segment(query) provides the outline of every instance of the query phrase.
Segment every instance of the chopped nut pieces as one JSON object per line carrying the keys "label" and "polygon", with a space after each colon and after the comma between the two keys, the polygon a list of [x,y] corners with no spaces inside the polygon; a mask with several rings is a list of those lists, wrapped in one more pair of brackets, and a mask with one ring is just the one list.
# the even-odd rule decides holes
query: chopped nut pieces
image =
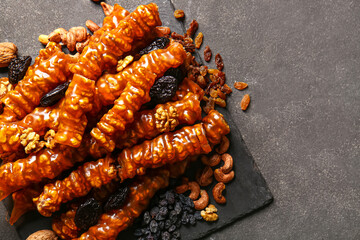
{"label": "chopped nut pieces", "polygon": [[54,140],[55,134],[56,134],[54,130],[51,129],[45,134],[44,139],[46,142],[45,141],[45,146],[50,149],[53,149],[55,147],[56,143]]}
{"label": "chopped nut pieces", "polygon": [[214,205],[210,204],[206,209],[201,211],[201,215],[205,221],[214,221],[218,220],[217,209]]}
{"label": "chopped nut pieces", "polygon": [[36,152],[43,148],[45,146],[45,142],[41,141],[40,140],[40,135],[35,132],[34,132],[32,128],[28,128],[26,129],[25,129],[20,137],[21,143],[24,147],[25,145],[25,153],[30,154],[28,153]]}
{"label": "chopped nut pieces", "polygon": [[178,124],[177,116],[178,116],[177,110],[173,107],[171,107],[170,106],[169,111],[165,110],[163,107],[159,107],[161,108],[158,108],[155,114],[155,118],[156,128],[161,132],[166,132],[173,131]]}
{"label": "chopped nut pieces", "polygon": [[248,86],[248,84],[243,82],[235,82],[234,85],[235,88],[239,90],[243,90],[247,88]]}
{"label": "chopped nut pieces", "polygon": [[200,32],[195,39],[195,46],[198,50],[199,49],[203,41],[203,34],[204,33]]}
{"label": "chopped nut pieces", "polygon": [[250,98],[249,94],[245,94],[241,101],[241,109],[244,111],[247,109],[250,103]]}
{"label": "chopped nut pieces", "polygon": [[133,61],[134,57],[130,55],[128,56],[125,57],[125,58],[118,61],[117,68],[116,67],[117,72],[120,72],[121,71]]}
{"label": "chopped nut pieces", "polygon": [[8,78],[4,77],[2,78],[0,78],[0,99],[8,92],[12,91],[14,88],[14,86],[10,83]]}
{"label": "chopped nut pieces", "polygon": [[179,9],[177,10],[175,10],[174,13],[174,17],[178,19],[180,19],[184,18],[185,15],[183,10]]}

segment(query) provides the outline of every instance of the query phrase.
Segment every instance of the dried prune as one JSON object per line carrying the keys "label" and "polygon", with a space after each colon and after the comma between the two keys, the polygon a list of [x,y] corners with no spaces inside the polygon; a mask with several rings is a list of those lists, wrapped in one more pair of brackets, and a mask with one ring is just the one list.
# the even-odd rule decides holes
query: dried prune
{"label": "dried prune", "polygon": [[108,201],[105,203],[104,208],[105,212],[107,212],[111,210],[118,209],[122,206],[125,201],[129,191],[128,186],[125,186],[123,185],[113,194],[109,197]]}
{"label": "dried prune", "polygon": [[211,60],[212,52],[209,46],[206,46],[204,50],[204,60],[208,62]]}
{"label": "dried prune", "polygon": [[140,50],[139,54],[142,55],[150,53],[152,51],[160,49],[164,49],[170,42],[169,38],[163,37],[158,37],[160,38],[156,38],[155,41],[154,41],[146,47],[144,49]]}
{"label": "dried prune", "polygon": [[184,18],[185,15],[183,10],[179,9],[177,10],[175,10],[174,13],[174,17],[178,19],[180,19]]}
{"label": "dried prune", "polygon": [[169,68],[164,74],[164,76],[172,76],[176,78],[178,83],[181,83],[184,78],[184,74],[183,70],[179,67],[177,68]]}
{"label": "dried prune", "polygon": [[44,107],[51,106],[55,104],[61,99],[65,96],[65,93],[69,85],[69,82],[67,82],[60,85],[59,85],[55,88],[43,96],[40,101],[40,105]]}
{"label": "dried prune", "polygon": [[97,223],[102,213],[102,211],[100,203],[95,200],[95,198],[89,198],[86,202],[80,205],[76,212],[76,214],[74,220],[76,226],[82,230],[86,230]]}
{"label": "dried prune", "polygon": [[218,69],[219,70],[221,71],[223,69],[224,65],[221,55],[218,53],[217,55],[216,53],[215,59],[215,63]]}
{"label": "dried prune", "polygon": [[177,79],[172,76],[163,76],[155,81],[154,85],[152,86],[150,90],[151,104],[155,104],[164,103],[170,100],[175,94],[178,87],[178,83]]}
{"label": "dried prune", "polygon": [[22,80],[25,75],[27,70],[30,65],[32,60],[31,56],[22,56],[24,57],[13,58],[10,63],[8,67],[9,69],[8,77],[11,84],[16,84],[21,80]]}

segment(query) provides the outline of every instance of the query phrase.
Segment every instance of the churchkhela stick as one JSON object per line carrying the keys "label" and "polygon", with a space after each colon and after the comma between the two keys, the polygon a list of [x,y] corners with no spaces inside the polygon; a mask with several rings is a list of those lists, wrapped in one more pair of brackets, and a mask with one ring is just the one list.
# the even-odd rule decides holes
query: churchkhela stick
{"label": "churchkhela stick", "polygon": [[129,186],[129,193],[126,201],[123,207],[117,210],[113,210],[102,215],[97,225],[89,228],[87,232],[83,233],[77,240],[115,240],[118,234],[132,224],[135,218],[137,218],[147,207],[151,199],[159,189],[167,187],[169,183],[169,171],[164,169],[154,169],[156,170],[149,171],[147,175],[137,177]]}
{"label": "churchkhela stick", "polygon": [[201,120],[201,111],[200,102],[195,94],[190,93],[181,100],[174,102],[168,102],[164,104],[158,104],[153,110],[146,110],[136,113],[134,122],[126,128],[126,130],[117,134],[116,143],[117,147],[121,149],[125,147],[130,147],[136,144],[140,139],[151,139],[164,132],[172,131],[179,125],[185,124],[186,125],[193,125],[197,120]]}
{"label": "churchkhela stick", "polygon": [[52,227],[53,231],[62,239],[68,240],[72,239],[77,238],[79,234],[82,231],[76,225],[74,220],[78,206],[77,204],[71,204],[70,209],[64,213],[63,213],[58,217],[53,218]]}
{"label": "churchkhela stick", "polygon": [[141,144],[123,150],[117,158],[120,167],[118,170],[121,181],[123,181],[128,178],[132,178],[136,175],[144,175],[146,168],[155,168],[181,161],[190,156],[209,153],[212,150],[210,144],[214,145],[220,143],[222,137],[229,133],[230,129],[223,116],[218,111],[212,111],[203,119],[203,123],[185,127],[177,131],[163,134],[152,140],[145,141]]}
{"label": "churchkhela stick", "polygon": [[161,67],[151,62],[147,62],[148,67],[137,67],[137,62],[133,63],[131,68],[127,71],[120,72],[128,81],[124,89],[119,98],[115,100],[114,105],[101,119],[97,124],[97,127],[92,129],[91,133],[92,137],[98,141],[107,151],[112,152],[115,147],[115,136],[112,136],[118,131],[124,131],[126,125],[134,121],[134,113],[139,110],[142,105],[150,100],[149,93],[150,89],[156,78],[164,74],[165,71],[171,67],[176,67],[182,64],[186,56],[185,50],[181,44],[173,42],[167,48],[152,52],[145,58],[150,60],[159,58],[163,59]]}
{"label": "churchkhela stick", "polygon": [[7,93],[1,100],[5,105],[3,114],[0,117],[0,121],[13,121],[20,120],[33,110],[35,107],[39,105],[41,97],[43,96],[58,85],[67,81],[71,74],[68,66],[75,61],[75,58],[62,52],[60,45],[53,42],[50,42],[45,49],[40,50],[39,57],[35,60],[35,64],[29,67],[25,76],[17,85],[14,90]]}
{"label": "churchkhela stick", "polygon": [[[122,20],[121,20],[116,28],[103,33],[98,42],[90,41],[78,58],[78,61],[70,69],[74,76],[81,76],[88,81],[96,81],[100,76],[104,70],[109,69],[116,65],[118,58],[123,56],[124,53],[131,51],[134,40],[142,38],[154,28],[162,23],[161,22],[156,4],[150,3],[151,4],[138,6],[137,9]],[[61,111],[60,123],[59,130],[68,130],[76,124],[77,116],[85,116],[86,111],[79,105],[82,101],[80,92],[74,90],[73,94],[66,93],[65,98],[65,102],[71,102],[73,105],[69,107],[65,103]],[[77,148],[81,141],[81,137],[80,130],[66,136],[65,131],[60,131],[55,135],[55,140],[59,143]],[[69,92],[72,84],[75,90],[79,84],[72,81],[67,92]]]}
{"label": "churchkhela stick", "polygon": [[81,166],[70,174],[66,179],[56,181],[54,184],[49,184],[45,185],[44,190],[39,197],[33,199],[34,203],[35,203],[40,214],[48,217],[52,215],[52,213],[60,209],[61,204],[69,201],[73,199],[87,195],[92,188],[98,188],[110,182],[117,177],[117,172],[114,163],[116,161],[109,156],[94,162],[88,162]]}
{"label": "churchkhela stick", "polygon": [[62,172],[70,168],[77,162],[83,161],[87,154],[89,146],[88,147],[89,141],[88,137],[83,140],[82,145],[78,148],[73,148],[65,146],[57,146],[56,148],[52,149],[45,148],[33,154],[31,154],[27,157],[14,162],[10,162],[0,166],[0,201],[2,200],[11,193],[35,183],[41,182],[45,179],[53,179],[58,176]]}

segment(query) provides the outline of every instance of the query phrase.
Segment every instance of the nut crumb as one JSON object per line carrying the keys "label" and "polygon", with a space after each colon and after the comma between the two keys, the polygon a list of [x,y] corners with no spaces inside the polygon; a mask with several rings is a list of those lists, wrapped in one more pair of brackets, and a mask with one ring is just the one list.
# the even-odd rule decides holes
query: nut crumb
{"label": "nut crumb", "polygon": [[134,57],[130,55],[128,56],[125,57],[125,58],[118,61],[117,68],[116,67],[117,72],[119,72],[123,70],[125,68],[133,61]]}
{"label": "nut crumb", "polygon": [[54,130],[51,129],[47,132],[46,133],[44,137],[45,142],[45,146],[50,149],[53,149],[55,147],[56,143],[54,140],[54,138],[56,134]]}

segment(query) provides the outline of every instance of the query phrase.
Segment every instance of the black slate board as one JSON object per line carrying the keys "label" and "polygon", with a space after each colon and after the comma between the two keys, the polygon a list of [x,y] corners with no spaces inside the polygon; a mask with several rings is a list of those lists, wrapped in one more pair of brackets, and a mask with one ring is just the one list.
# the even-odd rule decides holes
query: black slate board
{"label": "black slate board", "polygon": [[[272,195],[264,179],[258,169],[230,114],[226,109],[218,109],[225,116],[231,128],[231,132],[228,136],[231,142],[229,153],[233,156],[234,160],[235,179],[227,185],[226,195],[227,201],[226,205],[222,206],[215,203],[210,193],[211,203],[214,203],[219,210],[219,220],[214,223],[200,222],[194,227],[184,227],[181,229],[182,239],[198,239],[243,217],[271,203],[273,199]],[[51,228],[51,224],[50,219],[43,217],[35,212],[31,212],[22,217],[15,226],[19,235],[20,239],[26,239],[31,233],[42,229]],[[173,16],[174,8],[170,0],[155,0],[154,2],[158,4],[161,17],[164,26],[169,26],[171,30],[179,33],[183,32],[185,28],[182,23],[176,20]],[[24,39],[20,39],[16,32],[22,30],[13,31],[7,28],[6,35],[9,39],[3,39],[0,35],[0,41],[13,41],[19,46],[21,55],[31,55],[35,58],[40,47],[39,44],[30,44]],[[101,23],[102,14],[92,15],[85,10],[79,12],[77,18],[81,17],[84,23],[91,16],[91,20],[97,20]],[[125,1],[119,3],[128,10],[133,10],[139,2],[135,1]],[[30,2],[24,2],[22,6],[24,10],[24,16],[31,16],[27,9],[34,9],[34,4]],[[35,35],[50,32],[58,26],[49,26],[45,25],[41,30],[38,29]],[[133,239],[131,234],[132,229],[122,232],[117,239]],[[74,8],[79,9],[88,5],[90,1],[80,2],[76,1]],[[50,16],[53,9],[47,8],[41,10],[44,15]],[[7,13],[7,22],[11,22],[16,20],[16,16]],[[93,4],[89,10],[93,12],[95,7],[96,11],[101,12],[100,6]],[[12,205],[9,198],[4,201],[6,208],[11,209]],[[76,26],[68,19],[62,26],[67,27]],[[57,14],[61,16],[66,16],[66,9],[64,8],[56,11],[65,11]],[[0,77],[7,75],[3,70],[0,73]],[[141,1],[142,5],[152,1]],[[108,1],[112,5],[118,1]],[[32,5],[27,8],[27,4]],[[0,32],[2,26],[0,22]],[[25,48],[25,53],[21,50]],[[200,59],[199,54],[196,58]],[[212,188],[210,185],[207,190]],[[8,19],[13,17],[15,19]]]}

